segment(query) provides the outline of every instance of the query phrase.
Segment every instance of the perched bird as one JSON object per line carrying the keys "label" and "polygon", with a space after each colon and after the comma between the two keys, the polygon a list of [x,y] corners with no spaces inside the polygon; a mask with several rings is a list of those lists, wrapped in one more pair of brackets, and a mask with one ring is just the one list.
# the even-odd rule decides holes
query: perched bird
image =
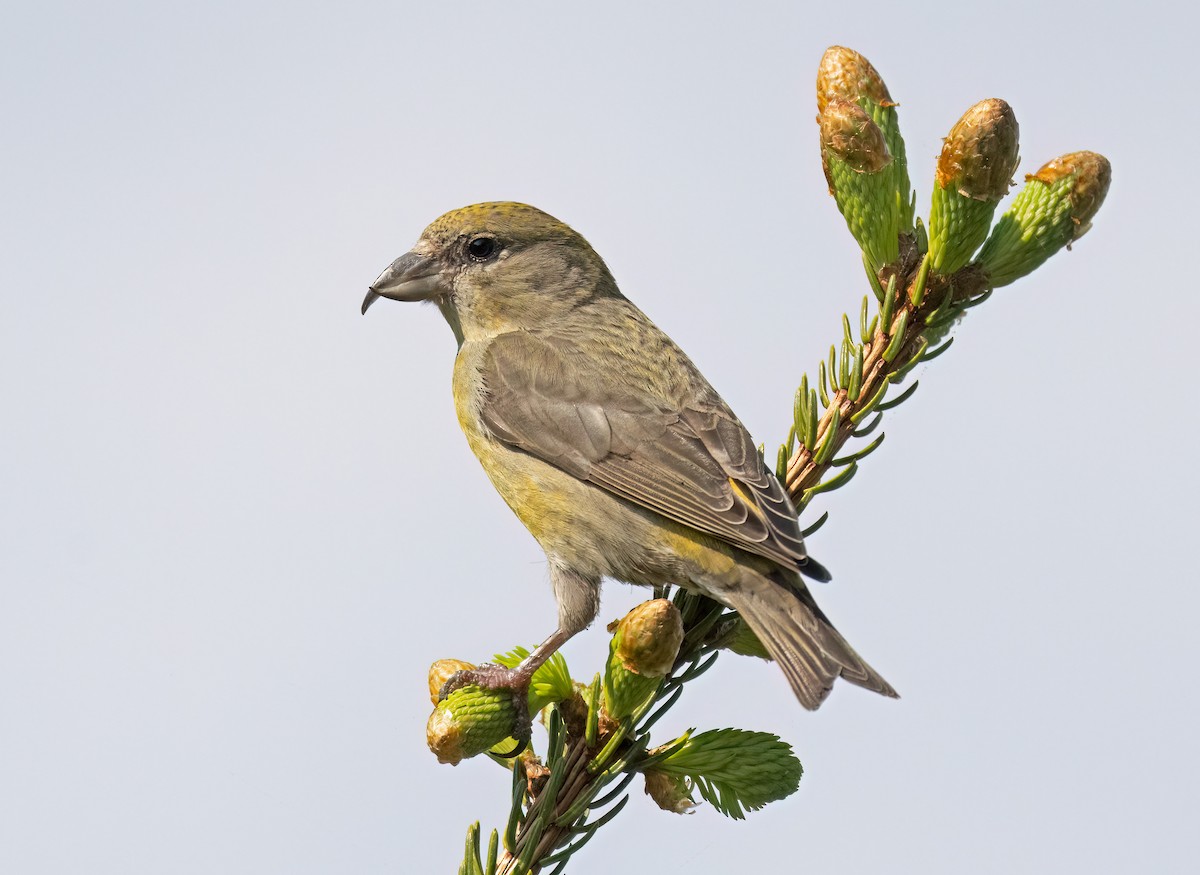
{"label": "perched bird", "polygon": [[828,572],[806,554],[794,507],[739,420],[676,344],[620,292],[606,265],[583,237],[561,222],[530,205],[504,202],[473,205],[444,214],[426,229],[413,249],[393,262],[370,287],[361,312],[379,298],[436,302],[459,342],[452,387],[460,426],[496,489],[545,550],[558,610],[558,629],[514,669],[488,665],[456,676],[444,690],[470,683],[524,692],[536,667],[597,616],[602,577],[643,585],[675,584],[700,592],[739,612],[782,669],[803,707],[817,709],[838,677],[887,696],[897,696],[891,686],[858,656],[818,607],[800,575],[828,581]]}

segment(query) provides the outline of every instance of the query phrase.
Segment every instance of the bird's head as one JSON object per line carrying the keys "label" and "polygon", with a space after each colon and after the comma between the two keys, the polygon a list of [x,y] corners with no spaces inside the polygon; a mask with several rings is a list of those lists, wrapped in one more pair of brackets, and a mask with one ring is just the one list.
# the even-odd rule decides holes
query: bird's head
{"label": "bird's head", "polygon": [[362,306],[363,313],[380,297],[403,301],[431,301],[436,302],[460,339],[489,336],[506,331],[540,327],[596,298],[620,295],[605,265],[584,238],[565,224],[533,207],[516,202],[481,203],[446,213],[427,227],[412,250],[395,260],[371,285]]}

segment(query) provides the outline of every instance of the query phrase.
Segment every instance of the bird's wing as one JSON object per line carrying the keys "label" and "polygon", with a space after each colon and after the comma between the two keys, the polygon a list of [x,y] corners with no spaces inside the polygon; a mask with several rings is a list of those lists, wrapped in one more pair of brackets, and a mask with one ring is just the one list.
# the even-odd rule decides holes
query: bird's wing
{"label": "bird's wing", "polygon": [[712,403],[671,408],[647,394],[615,381],[603,368],[584,368],[573,351],[524,331],[494,337],[484,357],[481,376],[486,387],[481,400],[481,420],[498,439],[614,494],[740,548],[791,567],[800,566],[813,577],[828,577],[818,563],[808,562],[793,505],[776,478],[768,470],[745,428],[713,392]]}

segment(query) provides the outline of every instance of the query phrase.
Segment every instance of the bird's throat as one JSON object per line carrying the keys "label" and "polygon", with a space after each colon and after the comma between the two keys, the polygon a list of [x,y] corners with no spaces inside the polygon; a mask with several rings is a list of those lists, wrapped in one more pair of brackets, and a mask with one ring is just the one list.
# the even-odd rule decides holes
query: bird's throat
{"label": "bird's throat", "polygon": [[443,316],[449,325],[455,337],[458,348],[462,347],[464,340],[464,335],[458,313],[448,295],[441,295],[436,300],[437,305]]}

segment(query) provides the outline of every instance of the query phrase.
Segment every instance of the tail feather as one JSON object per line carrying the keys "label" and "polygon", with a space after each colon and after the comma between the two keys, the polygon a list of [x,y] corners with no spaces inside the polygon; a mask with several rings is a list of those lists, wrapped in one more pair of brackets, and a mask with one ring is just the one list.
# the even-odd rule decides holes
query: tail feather
{"label": "tail feather", "polygon": [[863,660],[828,621],[805,590],[798,591],[794,584],[787,587],[747,569],[738,592],[723,592],[723,599],[741,614],[784,672],[797,698],[806,709],[815,710],[829,694],[836,679],[840,676],[851,683],[889,697],[898,698],[896,690]]}

